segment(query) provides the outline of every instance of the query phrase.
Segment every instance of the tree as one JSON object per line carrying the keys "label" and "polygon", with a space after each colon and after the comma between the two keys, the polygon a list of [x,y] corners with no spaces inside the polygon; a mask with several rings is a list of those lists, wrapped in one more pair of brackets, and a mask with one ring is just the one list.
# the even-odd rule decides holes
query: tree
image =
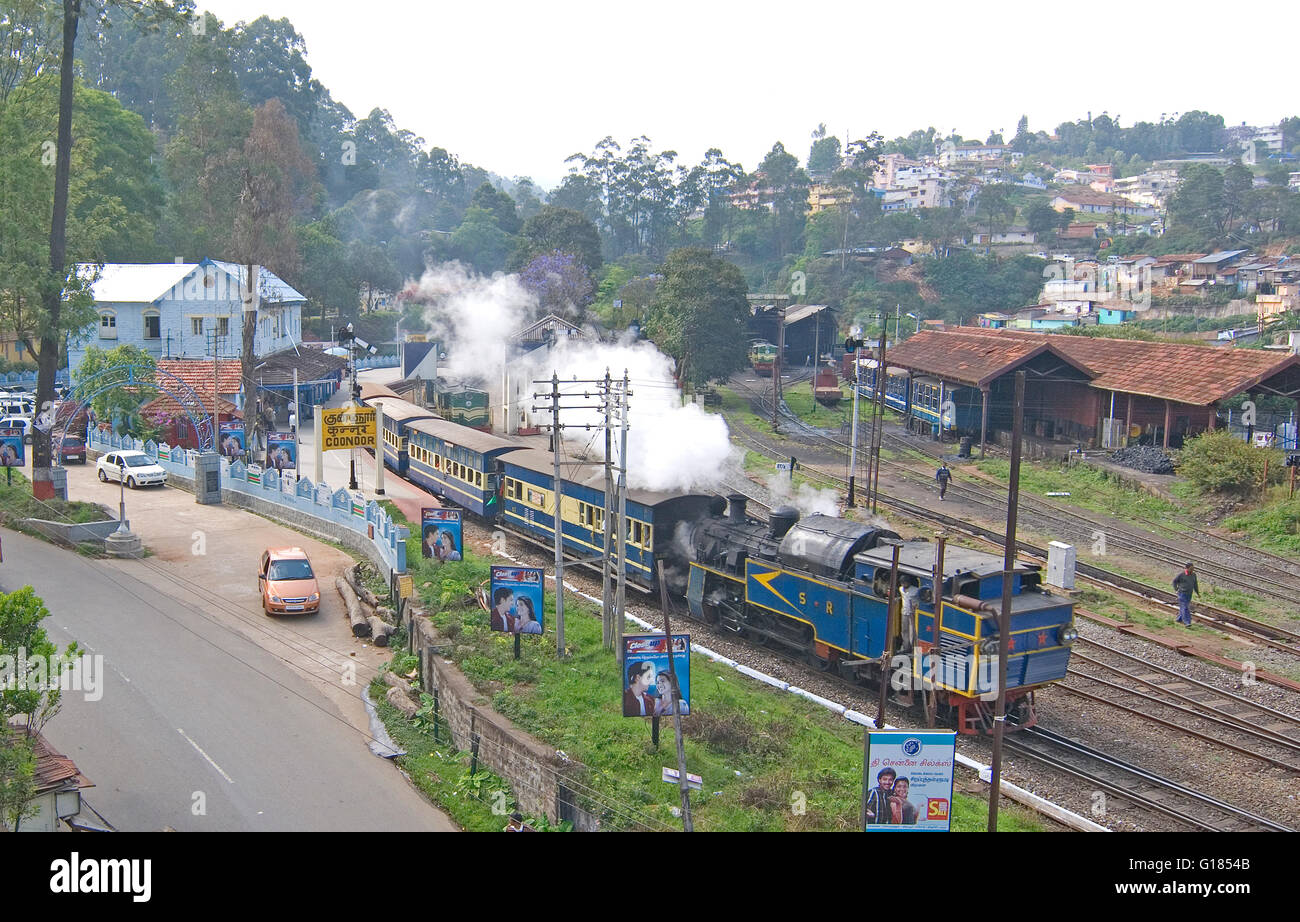
{"label": "tree", "polygon": [[470,265],[480,274],[489,274],[501,270],[505,265],[512,246],[510,236],[499,227],[492,212],[478,206],[471,206],[467,211],[463,222],[450,237],[449,246],[451,256]]}
{"label": "tree", "polygon": [[1187,440],[1176,456],[1178,473],[1190,483],[1199,493],[1243,496],[1256,493],[1265,485],[1265,471],[1267,468],[1269,484],[1282,481],[1284,468],[1282,452],[1276,450],[1259,448],[1244,441],[1226,430],[1216,430],[1203,433]]}
{"label": "tree", "polygon": [[1010,195],[1013,188],[1005,184],[989,184],[982,187],[977,194],[975,202],[976,213],[982,216],[989,238],[988,245],[992,246],[992,237],[997,230],[1002,229],[1015,217],[1015,206],[1011,203]]}
{"label": "tree", "polygon": [[1207,241],[1220,237],[1224,230],[1227,212],[1224,197],[1224,178],[1222,173],[1213,167],[1202,164],[1192,164],[1181,173],[1179,186],[1170,198],[1169,209],[1171,224],[1192,232]]}
{"label": "tree", "polygon": [[738,267],[701,248],[681,248],[670,253],[663,267],[663,280],[658,283],[646,327],[649,337],[662,349],[676,360],[678,381],[698,385],[728,375],[745,364],[747,356],[745,329],[749,316],[746,284]]}
{"label": "tree", "polygon": [[283,277],[292,277],[299,263],[294,220],[304,202],[314,175],[313,163],[301,152],[296,125],[276,98],[257,109],[251,131],[244,145],[240,176],[240,192],[231,237],[232,256],[243,266],[241,293],[243,301],[241,357],[242,381],[245,403],[245,426],[250,454],[257,450],[263,423],[260,412],[249,412],[261,403],[257,388],[255,341],[260,295],[256,287],[260,285],[259,266],[267,266]]}
{"label": "tree", "polygon": [[497,189],[488,182],[484,182],[475,191],[471,200],[471,207],[477,207],[489,213],[497,227],[506,234],[512,236],[520,232],[522,224],[515,202],[509,195]]}
{"label": "tree", "polygon": [[814,140],[811,146],[807,162],[807,172],[813,176],[827,176],[839,168],[841,157],[841,145],[838,137],[832,135],[827,137],[824,122],[813,134]]}
{"label": "tree", "polygon": [[523,269],[520,274],[521,285],[537,297],[540,310],[544,313],[553,313],[575,322],[581,322],[593,297],[595,287],[585,266],[572,254],[554,250],[549,253],[536,256]]}
{"label": "tree", "polygon": [[602,264],[600,239],[596,226],[581,213],[565,208],[548,205],[524,222],[507,266],[508,271],[517,271],[539,256],[558,250],[575,255],[580,263],[592,273],[598,272]]}
{"label": "tree", "polygon": [[60,677],[69,669],[80,652],[75,642],[62,651],[49,639],[40,622],[49,616],[49,612],[29,585],[10,593],[0,593],[0,767],[0,821],[16,832],[23,818],[30,815],[29,802],[34,792],[32,742],[41,730],[57,713],[61,705]]}
{"label": "tree", "polygon": [[781,258],[789,252],[794,240],[802,226],[807,208],[809,181],[807,174],[799,167],[797,158],[787,152],[781,142],[776,142],[759,166],[759,181],[771,197],[773,216],[773,255]]}
{"label": "tree", "polygon": [[1059,224],[1059,215],[1047,201],[1040,201],[1029,207],[1026,213],[1026,225],[1029,230],[1036,235],[1036,239],[1041,243],[1046,243],[1054,236]]}
{"label": "tree", "polygon": [[[137,366],[133,376],[147,380],[156,363],[152,356],[138,347],[128,344],[123,344],[106,351],[94,345],[87,347],[84,357],[75,372],[76,379],[80,382],[115,368]],[[91,402],[91,408],[100,419],[120,422],[118,433],[132,431],[131,424],[141,405],[154,398],[156,394],[149,387],[114,387],[95,396]]]}

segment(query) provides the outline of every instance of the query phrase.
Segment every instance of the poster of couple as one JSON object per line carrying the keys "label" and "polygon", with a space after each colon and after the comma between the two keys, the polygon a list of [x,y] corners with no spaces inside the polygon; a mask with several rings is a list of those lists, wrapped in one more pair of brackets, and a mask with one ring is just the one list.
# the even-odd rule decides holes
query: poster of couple
{"label": "poster of couple", "polygon": [[492,566],[490,581],[490,626],[492,630],[515,634],[543,634],[543,608],[544,604],[543,573],[542,569],[505,566]]}
{"label": "poster of couple", "polygon": [[297,449],[294,434],[290,432],[269,432],[267,436],[267,466],[278,471],[291,470],[296,469]]}
{"label": "poster of couple", "polygon": [[679,693],[674,693],[669,664],[668,640],[664,634],[624,635],[624,670],[623,713],[624,717],[655,717],[689,713],[690,684],[689,659],[690,637],[684,634],[674,634],[672,640],[672,663],[680,688]]}
{"label": "poster of couple", "polygon": [[435,508],[422,508],[421,521],[421,530],[422,540],[421,549],[422,557],[440,562],[460,561],[463,548],[461,510]]}
{"label": "poster of couple", "polygon": [[949,831],[950,823],[956,731],[868,730],[867,779],[875,785],[868,793],[865,806],[867,830],[924,831]]}

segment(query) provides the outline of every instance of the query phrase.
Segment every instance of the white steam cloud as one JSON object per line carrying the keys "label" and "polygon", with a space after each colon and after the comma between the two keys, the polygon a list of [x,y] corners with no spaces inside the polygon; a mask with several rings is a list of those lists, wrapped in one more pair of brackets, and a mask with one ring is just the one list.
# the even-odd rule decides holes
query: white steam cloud
{"label": "white steam cloud", "polygon": [[805,483],[794,487],[786,474],[776,473],[766,479],[766,486],[772,499],[772,505],[788,504],[796,507],[803,516],[818,514],[836,517],[840,515],[839,503],[841,498],[835,491],[817,488]]}
{"label": "white steam cloud", "polygon": [[498,273],[490,277],[478,276],[457,261],[428,269],[419,281],[408,285],[404,293],[406,297],[426,303],[424,317],[430,331],[443,345],[448,357],[439,370],[451,378],[486,381],[499,377],[505,355],[505,339],[532,321],[537,309],[536,298],[521,285],[517,276]]}
{"label": "white steam cloud", "polygon": [[[511,356],[510,378],[529,382],[559,375],[564,405],[599,403],[592,384],[573,384],[573,380],[603,379],[606,372],[620,381],[626,369],[631,387],[628,442],[628,484],[634,488],[661,491],[709,491],[719,486],[731,448],[727,427],[721,415],[707,413],[695,404],[683,405],[673,377],[673,361],[649,342],[626,339],[614,344],[576,337],[562,340],[552,349],[541,348],[522,356]],[[439,370],[448,377],[493,387],[500,379],[507,353],[506,339],[538,317],[537,299],[521,285],[517,275],[477,276],[457,262],[434,267],[406,288],[405,296],[426,303],[425,319],[433,336],[440,340],[447,355]],[[573,410],[562,413],[566,442],[588,447],[592,458],[603,459],[604,437],[600,430],[581,428],[604,422],[600,410]],[[619,433],[615,430],[612,443],[617,457]]]}

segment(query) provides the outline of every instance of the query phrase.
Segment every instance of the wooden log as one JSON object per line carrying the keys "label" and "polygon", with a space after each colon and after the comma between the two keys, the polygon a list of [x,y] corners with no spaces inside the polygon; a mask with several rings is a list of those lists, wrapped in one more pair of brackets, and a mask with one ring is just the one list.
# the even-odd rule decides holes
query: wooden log
{"label": "wooden log", "polygon": [[352,626],[352,630],[355,637],[370,637],[373,628],[363,612],[356,594],[347,581],[340,577],[336,577],[335,585],[344,603],[347,615]]}
{"label": "wooden log", "polygon": [[388,606],[380,605],[375,608],[375,614],[390,625],[398,626],[398,619],[396,611]]}
{"label": "wooden log", "polygon": [[390,688],[386,694],[386,698],[392,705],[403,713],[408,719],[414,717],[420,708],[407,695],[397,688]]}
{"label": "wooden log", "polygon": [[375,645],[380,647],[384,647],[388,646],[390,636],[395,632],[395,628],[391,625],[376,616],[369,617],[369,623],[372,639]]}
{"label": "wooden log", "polygon": [[360,578],[360,565],[355,565],[346,570],[345,574],[348,582],[360,600],[372,608],[376,608],[379,604],[377,597],[363,584]]}

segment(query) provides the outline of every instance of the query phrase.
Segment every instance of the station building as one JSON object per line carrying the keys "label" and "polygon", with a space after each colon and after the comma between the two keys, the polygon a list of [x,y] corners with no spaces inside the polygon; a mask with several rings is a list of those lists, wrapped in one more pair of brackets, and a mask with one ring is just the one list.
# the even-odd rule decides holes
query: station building
{"label": "station building", "polygon": [[957,433],[979,438],[981,450],[986,441],[1008,442],[1012,421],[1015,373],[1023,369],[1027,375],[1024,431],[1029,454],[1055,454],[1061,445],[1110,448],[1139,443],[1177,449],[1185,438],[1222,425],[1217,404],[1230,398],[1255,399],[1266,396],[1300,397],[1300,355],[1253,350],[965,327],[954,330],[920,332],[888,351],[889,366],[906,370],[910,379],[935,378],[951,393],[972,395],[957,407]]}

